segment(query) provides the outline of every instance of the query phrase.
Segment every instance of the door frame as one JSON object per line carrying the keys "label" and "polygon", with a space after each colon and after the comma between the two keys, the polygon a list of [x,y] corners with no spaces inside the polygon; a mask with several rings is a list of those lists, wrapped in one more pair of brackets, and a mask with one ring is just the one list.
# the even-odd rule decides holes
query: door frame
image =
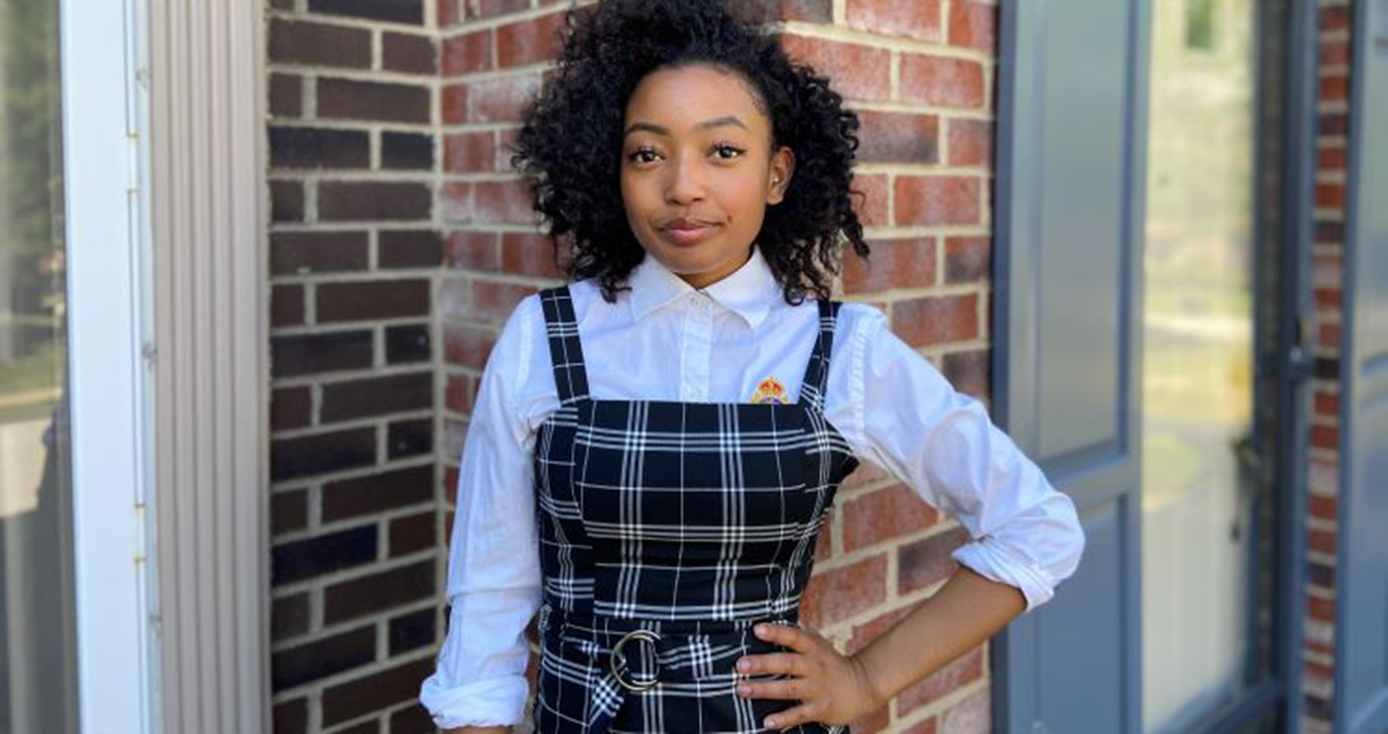
{"label": "door frame", "polygon": [[144,273],[149,253],[139,210],[140,140],[136,137],[140,94],[135,72],[139,51],[137,1],[94,3],[59,0],[60,58],[68,327],[75,600],[79,731],[122,731],[143,734],[154,731],[151,704],[155,678],[149,631],[149,572],[145,509],[148,496],[153,424],[148,413],[150,371],[141,349],[148,335],[149,288]]}

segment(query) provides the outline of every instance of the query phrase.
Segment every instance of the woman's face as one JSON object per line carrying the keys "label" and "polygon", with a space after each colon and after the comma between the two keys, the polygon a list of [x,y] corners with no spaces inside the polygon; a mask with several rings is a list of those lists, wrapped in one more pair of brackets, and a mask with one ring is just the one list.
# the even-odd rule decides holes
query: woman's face
{"label": "woman's face", "polygon": [[739,75],[700,64],[655,71],[643,78],[632,93],[625,110],[621,171],[621,191],[629,225],[646,252],[695,287],[704,287],[736,271],[750,257],[750,247],[761,229],[767,205],[781,202],[793,171],[793,155],[788,147],[771,151],[771,121],[757,106],[748,85]]}

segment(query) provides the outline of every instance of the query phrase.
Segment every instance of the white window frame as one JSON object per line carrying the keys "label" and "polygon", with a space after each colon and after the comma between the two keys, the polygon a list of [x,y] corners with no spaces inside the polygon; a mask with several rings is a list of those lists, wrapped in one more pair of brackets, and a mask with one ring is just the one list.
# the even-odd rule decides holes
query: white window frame
{"label": "white window frame", "polygon": [[71,429],[79,731],[152,734],[156,672],[151,644],[150,549],[145,513],[151,480],[152,414],[150,358],[143,350],[151,332],[147,182],[148,167],[144,0],[97,2],[60,1],[61,83]]}

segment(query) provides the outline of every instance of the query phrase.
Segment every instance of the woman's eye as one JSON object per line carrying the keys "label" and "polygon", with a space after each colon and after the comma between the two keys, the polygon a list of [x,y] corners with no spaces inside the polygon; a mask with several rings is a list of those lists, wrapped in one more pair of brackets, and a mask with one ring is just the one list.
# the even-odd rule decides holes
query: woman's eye
{"label": "woman's eye", "polygon": [[637,163],[647,163],[652,162],[658,158],[658,154],[653,149],[647,148],[641,148],[628,155],[628,159]]}
{"label": "woman's eye", "polygon": [[714,152],[717,157],[724,160],[730,160],[736,158],[746,151],[733,145],[722,144],[715,147]]}

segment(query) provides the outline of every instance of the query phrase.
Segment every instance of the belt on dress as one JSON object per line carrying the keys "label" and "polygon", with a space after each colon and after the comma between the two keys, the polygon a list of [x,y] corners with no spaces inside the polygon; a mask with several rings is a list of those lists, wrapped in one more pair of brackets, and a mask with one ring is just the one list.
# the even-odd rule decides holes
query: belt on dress
{"label": "belt on dress", "polygon": [[690,682],[724,676],[736,679],[735,661],[750,652],[769,652],[784,648],[755,636],[753,626],[762,622],[798,625],[799,610],[793,606],[787,613],[728,620],[700,619],[674,620],[625,617],[567,611],[546,601],[540,608],[539,628],[546,639],[562,648],[575,646],[593,663],[602,665],[611,679],[630,692],[644,691],[661,683]]}

